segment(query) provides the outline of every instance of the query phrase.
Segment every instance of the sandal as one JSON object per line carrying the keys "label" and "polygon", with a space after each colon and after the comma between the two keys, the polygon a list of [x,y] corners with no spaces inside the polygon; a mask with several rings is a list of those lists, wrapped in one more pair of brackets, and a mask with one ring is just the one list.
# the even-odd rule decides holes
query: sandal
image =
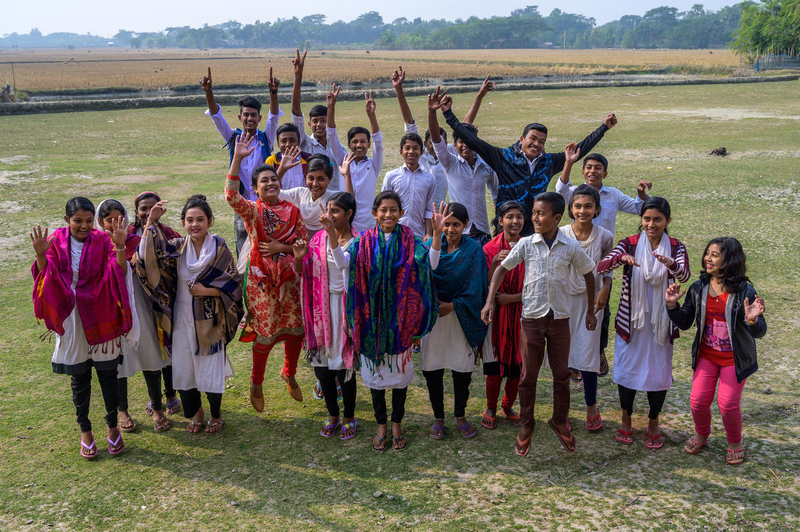
{"label": "sandal", "polygon": [[340,401],[342,401],[343,397],[343,394],[341,386],[337,386],[337,402]]}
{"label": "sandal", "polygon": [[319,380],[317,380],[312,390],[312,397],[316,400],[322,400],[324,397],[324,393],[321,388],[320,385]]}
{"label": "sandal", "polygon": [[[660,449],[664,444],[663,438],[661,433],[653,435],[646,430],[646,440],[645,444],[648,449],[655,450]],[[660,437],[661,441],[657,443],[657,441]]]}
{"label": "sandal", "polygon": [[568,453],[572,453],[576,451],[577,447],[577,443],[571,431],[571,427],[568,427],[569,435],[565,436],[559,432],[554,422],[550,419],[548,420],[548,424],[558,437],[560,442],[564,448]]}
{"label": "sandal", "polygon": [[204,420],[197,422],[191,420],[187,426],[187,432],[191,434],[197,434],[201,432],[205,423],[204,424]]}
{"label": "sandal", "polygon": [[517,426],[521,426],[520,416],[511,409],[501,408],[501,412],[513,425]]}
{"label": "sandal", "polygon": [[[354,418],[352,422],[344,423],[341,427],[341,431],[340,440],[348,440],[356,436],[357,419]],[[346,436],[346,432],[352,430],[352,434]]]}
{"label": "sandal", "polygon": [[571,375],[571,381],[577,383],[582,381],[582,375],[580,371],[578,370],[574,370],[570,369]]}
{"label": "sandal", "polygon": [[256,411],[260,413],[263,412],[265,405],[265,400],[263,394],[263,384],[255,384],[254,382],[250,381],[249,397],[251,404]]}
{"label": "sandal", "polygon": [[122,435],[120,431],[116,440],[112,442],[111,438],[107,438],[108,442],[108,450],[111,455],[114,456],[121,454],[125,449],[124,441],[122,439]]}
{"label": "sandal", "polygon": [[138,425],[128,414],[128,419],[124,421],[120,420],[118,423],[118,427],[121,432],[129,433],[133,432],[137,429]]}
{"label": "sandal", "polygon": [[220,432],[224,421],[225,420],[221,419],[218,421],[214,422],[210,422],[206,427],[205,432],[209,434],[218,433]]}
{"label": "sandal", "polygon": [[630,445],[633,443],[633,436],[632,438],[633,430],[628,431],[624,431],[623,429],[619,428],[614,438],[619,442],[623,444]]}
{"label": "sandal", "polygon": [[604,349],[600,354],[600,366],[598,374],[598,377],[604,377],[608,375],[609,371],[609,366],[607,360]]}
{"label": "sandal", "polygon": [[[598,408],[598,413],[594,416],[591,417],[587,415],[586,424],[585,423],[586,429],[590,432],[596,432],[600,430],[603,425],[603,421],[599,410]],[[599,420],[599,423],[596,422]]]}
{"label": "sandal", "polygon": [[699,454],[704,446],[706,446],[708,442],[706,441],[700,443],[695,440],[693,435],[686,443],[684,447],[684,451],[688,454],[693,455]]}
{"label": "sandal", "polygon": [[[386,450],[386,437],[381,438],[375,433],[373,437],[372,447],[373,451],[382,452]],[[375,444],[376,439],[378,443],[378,447]]]}
{"label": "sandal", "polygon": [[456,420],[456,424],[457,428],[461,431],[462,436],[466,438],[474,438],[477,434],[477,429],[469,423],[469,421],[465,419],[467,424],[463,426],[459,425],[458,420]]}
{"label": "sandal", "polygon": [[172,428],[169,420],[165,417],[161,419],[154,420],[154,429],[156,433],[162,433]]}
{"label": "sandal", "polygon": [[152,417],[152,416],[154,413],[154,411],[152,407],[152,401],[149,401],[144,409],[146,415]]}
{"label": "sandal", "polygon": [[492,430],[497,427],[496,417],[491,417],[487,415],[486,410],[482,416],[481,424],[484,428]]}
{"label": "sandal", "polygon": [[407,439],[406,441],[405,437],[402,433],[400,437],[396,437],[392,436],[393,444],[393,449],[399,452],[404,451],[408,446]]}
{"label": "sandal", "polygon": [[[434,423],[429,431],[429,435],[432,439],[436,440],[440,440],[444,438],[444,419],[435,419]],[[437,422],[441,421],[441,425],[437,427]]]}
{"label": "sandal", "polygon": [[288,376],[281,370],[280,374],[283,379],[286,383],[288,392],[293,399],[298,402],[302,402],[303,400],[302,390],[300,388],[294,376]]}
{"label": "sandal", "polygon": [[729,465],[738,465],[744,462],[744,448],[739,449],[735,450],[728,448],[726,451],[726,463]]}
{"label": "sandal", "polygon": [[319,434],[324,437],[332,437],[336,431],[341,425],[340,421],[337,420],[335,426],[328,418],[325,422]]}
{"label": "sandal", "polygon": [[93,431],[92,433],[92,441],[90,445],[87,445],[81,438],[80,442],[81,444],[80,452],[81,456],[86,459],[89,460],[95,459],[97,457],[98,451],[94,437]]}
{"label": "sandal", "polygon": [[166,414],[170,415],[175,414],[179,412],[181,408],[181,402],[176,396],[173,401],[167,401],[166,406]]}
{"label": "sandal", "polygon": [[519,440],[519,434],[517,434],[516,439],[515,448],[514,446],[515,453],[519,456],[526,456],[530,449],[531,440],[532,436],[532,430],[528,437],[524,440]]}

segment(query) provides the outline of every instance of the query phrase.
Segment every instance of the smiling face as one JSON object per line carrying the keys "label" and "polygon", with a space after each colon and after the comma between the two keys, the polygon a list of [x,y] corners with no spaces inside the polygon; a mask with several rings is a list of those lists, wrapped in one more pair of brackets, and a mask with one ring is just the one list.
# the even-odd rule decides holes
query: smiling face
{"label": "smiling face", "polygon": [[312,198],[316,200],[326,192],[330,183],[330,180],[324,170],[315,170],[308,172],[305,179],[307,188],[309,189],[312,194]]}
{"label": "smiling face", "polygon": [[278,137],[277,141],[278,147],[281,152],[285,154],[290,147],[294,147],[299,145],[299,140],[298,136],[295,132],[291,131],[286,131],[281,133]]}
{"label": "smiling face", "polygon": [[464,143],[461,139],[456,139],[453,145],[457,152],[462,158],[468,162],[472,163],[475,156],[475,152]]}
{"label": "smiling face", "polygon": [[671,220],[665,216],[662,212],[654,208],[649,208],[642,215],[642,227],[649,239],[653,242],[660,240],[663,234]]}
{"label": "smiling face", "polygon": [[572,214],[576,222],[584,225],[591,224],[593,219],[599,214],[600,208],[595,202],[592,196],[580,194],[582,195],[575,195],[573,198],[571,209]]}
{"label": "smiling face", "polygon": [[537,130],[531,129],[526,135],[520,138],[521,149],[528,159],[532,161],[542,153],[547,139],[547,134]]}
{"label": "smiling face", "polygon": [[340,206],[332,202],[328,202],[326,211],[329,217],[333,220],[336,231],[340,233],[349,228],[350,224],[349,220],[353,210],[345,210]]}
{"label": "smiling face", "polygon": [[69,226],[71,236],[76,240],[80,242],[84,241],[93,227],[95,216],[91,211],[85,210],[78,210],[70,217],[64,217]]}
{"label": "smiling face", "polygon": [[596,160],[586,160],[583,170],[583,175],[585,183],[593,187],[598,190],[602,187],[602,183],[607,175],[605,168],[601,162]]}
{"label": "smiling face", "polygon": [[271,170],[265,170],[258,175],[256,183],[256,192],[260,200],[269,203],[275,203],[278,199],[281,184],[280,180],[275,172]]}
{"label": "smiling face", "polygon": [[262,118],[260,112],[254,108],[246,107],[242,107],[238,116],[244,130],[252,135],[256,134],[258,126]]}
{"label": "smiling face", "polygon": [[122,212],[118,210],[112,210],[106,217],[101,220],[102,227],[104,231],[113,231],[113,220],[116,220],[123,216]]}
{"label": "smiling face", "polygon": [[211,222],[203,210],[196,207],[194,207],[187,210],[183,222],[184,229],[191,238],[195,241],[204,241],[211,223]]}
{"label": "smiling face", "polygon": [[400,150],[400,153],[405,163],[410,169],[415,170],[419,165],[419,160],[422,154],[422,147],[417,142],[409,140],[404,143]]}
{"label": "smiling face", "polygon": [[362,133],[356,133],[349,141],[349,150],[354,153],[356,160],[360,161],[367,157],[367,151],[371,144],[366,135]]}
{"label": "smiling face", "polygon": [[456,218],[453,217],[446,221],[443,232],[448,244],[448,248],[458,247],[463,239],[463,232],[467,224]]}
{"label": "smiling face", "polygon": [[721,247],[717,244],[710,244],[703,258],[703,262],[706,272],[713,277],[717,277],[720,273],[720,271],[724,263],[724,258]]}
{"label": "smiling face", "polygon": [[136,213],[138,221],[143,225],[145,224],[149,216],[150,211],[157,202],[156,198],[149,197],[140,200],[138,204]]}
{"label": "smiling face", "polygon": [[399,220],[404,214],[404,210],[402,210],[394,199],[387,198],[382,200],[377,209],[372,211],[373,216],[383,232],[385,233],[389,233],[393,232],[397,225]]}
{"label": "smiling face", "polygon": [[519,235],[524,225],[524,216],[523,212],[517,209],[511,209],[497,220],[505,235],[506,241],[512,242],[519,240]]}
{"label": "smiling face", "polygon": [[326,115],[311,117],[308,123],[314,137],[320,142],[326,139],[327,117]]}
{"label": "smiling face", "polygon": [[561,218],[560,214],[554,214],[552,206],[548,202],[542,201],[535,201],[533,207],[532,220],[536,234],[537,232],[548,238],[553,238],[554,233],[558,231],[558,224]]}

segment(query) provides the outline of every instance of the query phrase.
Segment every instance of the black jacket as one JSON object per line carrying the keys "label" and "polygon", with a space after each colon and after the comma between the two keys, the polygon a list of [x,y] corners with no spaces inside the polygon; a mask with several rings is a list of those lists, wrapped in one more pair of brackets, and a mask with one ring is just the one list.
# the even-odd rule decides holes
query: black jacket
{"label": "black jacket", "polygon": [[[741,382],[758,370],[755,338],[762,338],[767,333],[767,326],[763,315],[759,316],[755,324],[749,325],[745,322],[744,301],[747,297],[752,304],[757,294],[754,288],[749,283],[742,283],[737,293],[729,295],[725,311],[736,371],[737,381]],[[693,323],[698,326],[692,349],[692,370],[696,368],[699,346],[705,324],[706,304],[708,293],[709,279],[699,279],[690,286],[683,305],[667,309],[669,317],[673,323],[683,330],[689,329]]]}

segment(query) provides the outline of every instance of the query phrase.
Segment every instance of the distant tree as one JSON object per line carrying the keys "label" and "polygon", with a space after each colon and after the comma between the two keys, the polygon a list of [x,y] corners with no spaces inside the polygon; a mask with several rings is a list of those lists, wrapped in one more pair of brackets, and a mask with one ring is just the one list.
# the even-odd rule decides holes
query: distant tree
{"label": "distant tree", "polygon": [[132,48],[136,49],[141,48],[142,39],[138,37],[131,37],[128,42],[129,46]]}
{"label": "distant tree", "polygon": [[791,55],[797,55],[800,48],[800,0],[762,0],[761,2],[747,1],[740,4],[742,16],[740,25],[734,36],[732,44],[733,49],[739,53],[749,56],[757,56],[763,54],[785,53]]}

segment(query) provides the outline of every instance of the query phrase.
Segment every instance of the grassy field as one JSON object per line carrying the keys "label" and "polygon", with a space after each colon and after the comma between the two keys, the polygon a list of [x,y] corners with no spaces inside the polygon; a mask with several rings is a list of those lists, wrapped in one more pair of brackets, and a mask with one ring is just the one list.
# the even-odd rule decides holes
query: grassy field
{"label": "grassy field", "polygon": [[[387,81],[398,62],[402,62],[414,79],[438,80],[450,78],[483,77],[487,74],[515,78],[551,75],[563,76],[660,70],[671,68],[690,73],[729,74],[739,65],[739,58],[729,50],[617,50],[532,50],[486,50],[404,51],[311,51],[305,71],[305,81],[319,84]],[[179,50],[173,49],[144,51],[99,48],[71,50],[4,50],[0,52],[0,80],[16,78],[16,88],[21,91],[83,90],[105,88],[162,89],[197,84],[208,66],[212,67],[215,81],[220,85],[241,84],[264,84],[271,65],[278,78],[291,83],[293,50]],[[356,69],[351,61],[358,61]]]}
{"label": "grassy field", "polygon": [[[0,530],[212,530],[544,530],[794,530],[800,527],[800,368],[798,307],[800,303],[800,169],[800,104],[797,81],[768,84],[499,92],[487,97],[477,123],[483,137],[498,145],[510,144],[529,120],[550,126],[549,151],[555,151],[595,129],[608,111],[617,111],[619,122],[598,147],[611,160],[608,184],[633,194],[636,181],[646,177],[671,202],[674,216],[669,232],[686,243],[696,280],[702,248],[712,236],[734,235],[745,244],[752,281],[766,302],[769,333],[759,344],[760,370],[748,380],[743,396],[746,460],[739,468],[725,465],[725,438],[719,414],[715,411],[710,445],[698,456],[685,455],[682,445],[693,429],[689,406],[691,332],[675,343],[674,382],[661,419],[667,445],[656,453],[645,449],[646,400],[636,403],[634,445],[627,447],[613,441],[621,412],[611,378],[600,379],[599,402],[606,424],[598,435],[585,432],[582,388],[573,384],[572,419],[579,451],[567,456],[546,424],[553,406],[548,371],[543,370],[531,454],[524,459],[513,455],[514,427],[504,422],[466,442],[448,418],[446,439],[436,443],[426,436],[432,417],[423,378],[418,374],[411,385],[404,428],[410,445],[406,452],[377,454],[369,448],[375,426],[368,392],[359,381],[357,437],[346,443],[317,434],[326,416],[323,404],[310,398],[314,372],[304,363],[297,374],[307,399],[301,404],[291,401],[279,376],[283,353],[275,352],[267,367],[267,412],[256,415],[248,403],[249,352],[234,342],[229,351],[237,373],[223,398],[224,429],[220,435],[188,435],[184,418],[172,415],[174,430],[158,435],[142,411],[147,399],[142,377],[130,379],[130,410],[143,427],[124,438],[129,451],[112,460],[102,446],[99,460],[88,464],[81,458],[68,379],[50,371],[51,344],[41,344],[30,301],[32,252],[27,234],[34,223],[61,227],[65,200],[78,193],[96,202],[111,196],[129,205],[142,190],[154,190],[174,202],[166,220],[175,228],[182,200],[195,191],[208,195],[217,215],[216,230],[232,242],[232,213],[222,195],[228,153],[201,107],[25,116],[0,118],[0,273],[2,277],[0,339]],[[386,170],[401,164],[396,145],[403,129],[395,101],[379,100],[377,110],[387,141]],[[476,425],[485,405],[481,370],[475,370],[467,416]],[[366,123],[362,104],[342,102],[336,116],[342,127]],[[102,433],[102,406],[96,380],[91,413],[97,432]],[[639,220],[625,215],[619,218],[617,239],[635,232]],[[456,94],[454,110],[464,115],[471,96]],[[721,159],[707,153],[724,145],[731,155]],[[423,98],[412,98],[411,107],[422,118]],[[225,116],[235,120],[236,109],[225,107]],[[619,299],[618,282],[611,303]]]}

